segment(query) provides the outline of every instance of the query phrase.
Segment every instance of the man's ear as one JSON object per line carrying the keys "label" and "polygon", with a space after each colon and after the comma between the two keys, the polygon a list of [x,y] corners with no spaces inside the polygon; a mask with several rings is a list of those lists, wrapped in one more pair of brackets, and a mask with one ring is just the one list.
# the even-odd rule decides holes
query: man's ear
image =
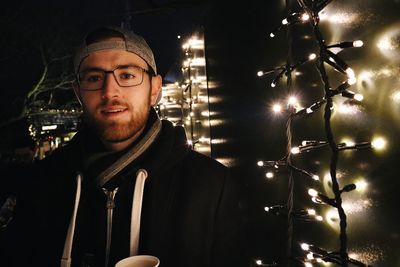
{"label": "man's ear", "polygon": [[159,75],[157,75],[152,77],[151,88],[151,106],[156,106],[161,98],[162,88],[162,77]]}
{"label": "man's ear", "polygon": [[77,81],[75,79],[72,84],[75,95],[77,99],[81,106],[82,106],[82,102],[80,94],[79,85]]}

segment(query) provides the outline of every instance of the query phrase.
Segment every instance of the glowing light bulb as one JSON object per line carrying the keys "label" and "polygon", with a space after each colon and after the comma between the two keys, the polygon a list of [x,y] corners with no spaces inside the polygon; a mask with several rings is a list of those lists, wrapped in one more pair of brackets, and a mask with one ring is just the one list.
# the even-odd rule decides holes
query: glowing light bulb
{"label": "glowing light bulb", "polygon": [[312,202],[319,204],[321,204],[321,202],[317,197],[313,197],[311,198]]}
{"label": "glowing light bulb", "polygon": [[264,72],[262,71],[258,71],[257,74],[258,77],[260,77],[264,75]]}
{"label": "glowing light bulb", "polygon": [[309,215],[316,215],[316,211],[313,209],[308,209],[307,212]]}
{"label": "glowing light bulb", "polygon": [[313,54],[310,54],[308,58],[310,59],[308,60],[312,60],[316,59],[317,55],[315,53],[311,53]]}
{"label": "glowing light bulb", "polygon": [[400,90],[398,90],[394,92],[391,97],[394,102],[399,103],[400,103]]}
{"label": "glowing light bulb", "polygon": [[313,176],[312,174],[312,179],[318,181],[320,180],[320,177],[319,176],[314,174]]}
{"label": "glowing light bulb", "polygon": [[274,33],[270,33],[269,37],[270,36],[272,38],[276,37],[275,36],[275,34]]}
{"label": "glowing light bulb", "polygon": [[363,42],[362,40],[357,40],[353,42],[353,46],[356,47],[362,47],[364,43]]}
{"label": "glowing light bulb", "polygon": [[385,149],[386,145],[386,141],[385,139],[381,137],[378,137],[374,139],[371,143],[371,145],[374,149],[381,150]]}
{"label": "glowing light bulb", "polygon": [[294,154],[299,154],[300,152],[300,148],[298,147],[294,147],[291,149],[291,153]]}
{"label": "glowing light bulb", "polygon": [[387,37],[383,39],[378,42],[377,47],[381,50],[392,50],[394,49],[393,46],[392,42],[391,42]]}
{"label": "glowing light bulb", "polygon": [[279,104],[274,104],[272,110],[273,108],[274,113],[280,113],[282,110],[282,106]]}
{"label": "glowing light bulb", "polygon": [[315,217],[317,221],[323,221],[323,217],[319,215]]}
{"label": "glowing light bulb", "polygon": [[355,75],[354,70],[353,69],[349,67],[349,69],[348,67],[345,71],[349,77],[354,77]]}
{"label": "glowing light bulb", "polygon": [[201,115],[205,117],[209,117],[210,116],[210,112],[208,111],[203,111],[202,110]]}
{"label": "glowing light bulb", "polygon": [[211,142],[210,139],[203,136],[202,135],[199,139],[199,142],[204,143],[210,143]]}
{"label": "glowing light bulb", "polygon": [[347,82],[349,85],[353,85],[357,83],[357,78],[354,76],[350,77],[349,77],[347,81]]}
{"label": "glowing light bulb", "polygon": [[272,172],[267,172],[266,174],[266,178],[271,179],[274,177],[274,173]]}
{"label": "glowing light bulb", "polygon": [[176,36],[178,37],[176,38],[181,39],[181,36],[179,35]]}
{"label": "glowing light bulb", "polygon": [[317,197],[318,196],[318,192],[314,189],[310,188],[308,191],[308,194],[313,197]]}
{"label": "glowing light bulb", "polygon": [[293,96],[289,97],[288,101],[288,105],[292,105],[293,106],[297,104],[298,102],[297,98]]}
{"label": "glowing light bulb", "polygon": [[306,243],[301,243],[300,246],[302,250],[308,251],[310,249],[310,245]]}
{"label": "glowing light bulb", "polygon": [[308,253],[307,255],[307,259],[312,260],[314,259],[314,257],[313,253]]}
{"label": "glowing light bulb", "polygon": [[354,97],[354,99],[358,101],[362,101],[364,97],[363,96],[362,94],[355,94]]}
{"label": "glowing light bulb", "polygon": [[368,184],[365,180],[361,179],[355,182],[356,188],[356,190],[361,192],[365,192],[368,186]]}
{"label": "glowing light bulb", "polygon": [[262,166],[264,166],[264,162],[263,161],[259,161],[258,160],[257,165],[261,167]]}
{"label": "glowing light bulb", "polygon": [[288,23],[288,20],[286,18],[282,20],[282,24],[285,25],[289,24]]}
{"label": "glowing light bulb", "polygon": [[365,81],[363,80],[368,80],[372,78],[374,74],[372,73],[374,72],[368,71],[362,71],[359,76],[360,80]]}
{"label": "glowing light bulb", "polygon": [[272,89],[273,88],[277,86],[276,85],[273,81],[271,84]]}
{"label": "glowing light bulb", "polygon": [[304,21],[306,21],[310,19],[310,17],[307,13],[303,13],[305,14],[302,14],[301,19]]}
{"label": "glowing light bulb", "polygon": [[[345,143],[346,146],[354,146],[355,144],[356,143],[352,140],[345,138],[340,142]],[[330,179],[330,174],[328,174],[329,176]]]}
{"label": "glowing light bulb", "polygon": [[257,260],[255,261],[256,265],[260,265],[259,266],[263,264],[262,261],[263,260]]}

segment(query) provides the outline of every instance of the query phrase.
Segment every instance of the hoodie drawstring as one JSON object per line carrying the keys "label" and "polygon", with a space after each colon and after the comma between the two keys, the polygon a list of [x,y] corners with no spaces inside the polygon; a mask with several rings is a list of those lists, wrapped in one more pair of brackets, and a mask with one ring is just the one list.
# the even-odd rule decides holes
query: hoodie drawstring
{"label": "hoodie drawstring", "polygon": [[130,234],[131,238],[130,243],[130,256],[134,256],[138,254],[139,242],[140,230],[141,214],[143,198],[144,188],[146,178],[147,179],[148,175],[147,171],[143,169],[139,169],[136,175],[136,179],[133,197],[131,216],[131,227]]}
{"label": "hoodie drawstring", "polygon": [[61,267],[70,267],[71,265],[71,256],[73,240],[75,229],[76,219],[80,198],[81,194],[81,190],[82,176],[79,172],[76,177],[76,190],[74,207],[72,216],[70,222],[65,242],[64,247],[63,253],[61,261]]}

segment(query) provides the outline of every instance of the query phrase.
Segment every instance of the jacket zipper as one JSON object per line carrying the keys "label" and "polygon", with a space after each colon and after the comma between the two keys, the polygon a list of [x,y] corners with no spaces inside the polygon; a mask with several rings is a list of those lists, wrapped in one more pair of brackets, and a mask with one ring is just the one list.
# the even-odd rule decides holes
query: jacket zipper
{"label": "jacket zipper", "polygon": [[111,191],[106,190],[108,189],[103,188],[103,192],[106,194],[107,198],[106,204],[107,214],[107,236],[106,240],[105,257],[105,267],[108,267],[109,263],[110,250],[111,246],[112,229],[113,211],[114,207],[115,209],[115,196],[118,190],[118,187]]}

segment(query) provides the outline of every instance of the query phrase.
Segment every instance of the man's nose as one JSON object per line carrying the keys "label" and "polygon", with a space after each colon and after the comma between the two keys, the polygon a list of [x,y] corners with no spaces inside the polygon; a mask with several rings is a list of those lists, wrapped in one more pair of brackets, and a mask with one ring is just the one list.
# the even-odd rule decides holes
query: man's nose
{"label": "man's nose", "polygon": [[106,74],[103,86],[102,91],[103,98],[108,99],[109,99],[120,96],[121,89],[114,76],[113,73],[106,73]]}

